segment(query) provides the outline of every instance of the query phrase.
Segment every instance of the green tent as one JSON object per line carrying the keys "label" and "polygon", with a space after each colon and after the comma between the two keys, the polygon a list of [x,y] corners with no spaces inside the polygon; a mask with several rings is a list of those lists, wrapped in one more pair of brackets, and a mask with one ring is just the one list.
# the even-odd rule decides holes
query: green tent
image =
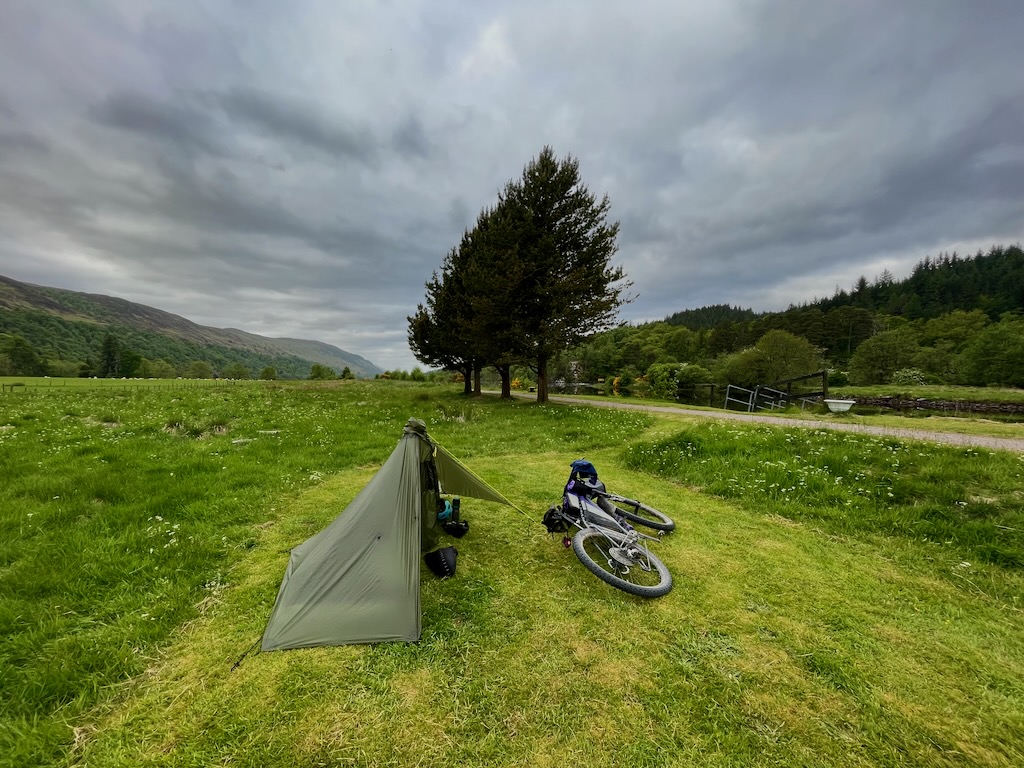
{"label": "green tent", "polygon": [[291,551],[287,569],[262,640],[262,651],[329,645],[418,640],[421,632],[419,592],[421,551],[436,547],[439,533],[436,511],[440,494],[471,497],[515,506],[483,481],[428,436],[423,421],[409,419],[400,442],[387,461],[348,507],[326,528]]}

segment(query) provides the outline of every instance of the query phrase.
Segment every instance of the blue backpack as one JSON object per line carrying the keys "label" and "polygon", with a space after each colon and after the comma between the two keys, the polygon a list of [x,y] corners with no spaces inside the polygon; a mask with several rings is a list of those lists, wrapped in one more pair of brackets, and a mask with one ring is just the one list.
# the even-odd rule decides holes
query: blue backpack
{"label": "blue backpack", "polygon": [[584,479],[588,478],[596,481],[599,477],[596,469],[592,463],[582,458],[572,462],[569,480]]}
{"label": "blue backpack", "polygon": [[604,491],[604,485],[598,479],[598,472],[592,463],[584,459],[580,459],[572,462],[570,474],[564,492],[582,496],[592,497],[594,491]]}

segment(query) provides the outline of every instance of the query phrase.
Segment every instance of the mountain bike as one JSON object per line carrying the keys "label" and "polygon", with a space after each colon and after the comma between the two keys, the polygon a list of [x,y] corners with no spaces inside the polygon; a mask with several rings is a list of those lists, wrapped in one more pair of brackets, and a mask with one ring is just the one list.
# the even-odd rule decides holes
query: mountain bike
{"label": "mountain bike", "polygon": [[[575,555],[590,572],[610,585],[633,595],[649,598],[661,597],[672,589],[672,576],[662,561],[649,550],[649,542],[658,541],[657,537],[637,531],[623,513],[624,509],[606,504],[602,506],[594,484],[571,478],[564,491],[561,505],[551,507],[543,516],[543,523],[550,533],[563,532],[563,546],[572,547]],[[618,496],[624,502],[635,503],[634,511],[647,506]],[[646,523],[655,522],[664,526],[664,516],[658,513],[660,517],[656,522],[644,517]],[[603,491],[605,499],[611,495]]]}
{"label": "mountain bike", "polygon": [[574,483],[575,492],[584,494],[597,501],[598,505],[610,514],[624,517],[629,521],[662,532],[672,532],[676,526],[672,519],[657,509],[640,501],[609,492],[598,478],[596,469],[592,463],[583,458],[572,462],[567,488]]}

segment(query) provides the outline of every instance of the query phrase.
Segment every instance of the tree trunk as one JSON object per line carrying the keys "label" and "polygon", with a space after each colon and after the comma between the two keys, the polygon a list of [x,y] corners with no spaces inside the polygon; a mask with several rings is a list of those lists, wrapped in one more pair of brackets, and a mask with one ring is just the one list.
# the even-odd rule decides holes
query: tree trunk
{"label": "tree trunk", "polygon": [[504,365],[502,366],[495,366],[501,378],[501,399],[511,399],[511,365]]}
{"label": "tree trunk", "polygon": [[472,367],[468,365],[461,371],[464,378],[464,395],[468,396],[472,394]]}
{"label": "tree trunk", "polygon": [[540,354],[537,360],[537,397],[536,402],[540,403],[544,403],[548,402],[548,360],[546,354]]}

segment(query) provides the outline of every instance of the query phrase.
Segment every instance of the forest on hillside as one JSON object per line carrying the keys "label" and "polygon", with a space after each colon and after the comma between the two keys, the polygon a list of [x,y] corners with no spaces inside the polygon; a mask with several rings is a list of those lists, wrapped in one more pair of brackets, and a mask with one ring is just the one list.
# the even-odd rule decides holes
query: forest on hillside
{"label": "forest on hillside", "polygon": [[660,322],[623,326],[595,335],[560,356],[555,365],[556,378],[566,382],[603,383],[606,388],[672,397],[678,388],[707,383],[747,386],[764,385],[827,368],[832,384],[924,383],[1024,387],[1024,251],[1016,246],[998,246],[965,258],[955,253],[921,260],[907,279],[897,280],[887,271],[871,282],[862,276],[852,288],[776,313],[759,313],[723,305],[679,312]]}
{"label": "forest on hillside", "polygon": [[[270,370],[274,370],[274,378],[307,378],[310,374],[310,362],[296,357],[274,355],[207,344],[202,345],[158,333],[121,325],[107,326],[96,323],[75,321],[44,312],[24,311],[0,313],[0,375],[55,376],[112,376],[170,378],[181,376],[192,378],[208,378],[216,374],[249,372],[244,376],[236,375],[231,378],[246,378]],[[115,339],[117,346],[117,365],[110,365],[109,338]]]}
{"label": "forest on hillside", "polygon": [[0,375],[33,376],[85,376],[161,378],[174,375],[190,378],[220,377],[243,378],[271,372],[278,378],[306,378],[312,375],[316,364],[333,378],[348,371],[353,375],[371,375],[381,370],[369,361],[328,344],[308,339],[268,338],[236,329],[206,327],[166,311],[117,297],[28,284],[0,275]]}

